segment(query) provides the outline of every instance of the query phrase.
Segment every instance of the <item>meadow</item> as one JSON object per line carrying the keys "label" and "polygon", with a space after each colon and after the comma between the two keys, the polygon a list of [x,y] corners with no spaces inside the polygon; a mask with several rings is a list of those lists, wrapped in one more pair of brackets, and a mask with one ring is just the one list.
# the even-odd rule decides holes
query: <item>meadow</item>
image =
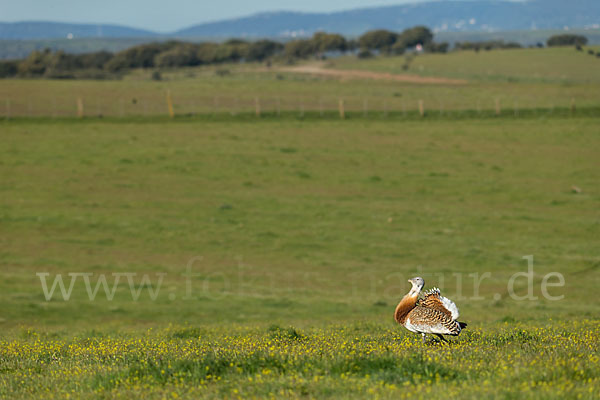
{"label": "meadow", "polygon": [[[463,88],[307,77],[290,73],[286,79],[268,78],[271,72],[234,72],[226,78],[204,71],[175,71],[162,82],[149,82],[141,70],[118,82],[0,81],[2,92],[14,98],[25,93],[74,93],[88,89],[104,95],[130,87],[151,88],[162,96],[167,84],[179,85],[193,99],[195,87],[206,87],[206,97],[222,96],[224,86],[243,94],[242,88],[315,96],[330,90],[362,98],[361,90],[386,93],[411,91],[465,93],[486,87],[527,92],[528,85],[560,94],[575,88],[590,97],[587,111],[538,109],[504,114],[478,113],[457,103],[454,113],[394,115],[351,113],[342,121],[333,112],[321,118],[315,109],[301,117],[296,109],[257,118],[253,113],[167,117],[145,115],[97,118],[14,117],[0,121],[0,301],[0,397],[5,398],[179,398],[339,398],[443,396],[449,398],[595,398],[600,390],[598,298],[599,178],[598,103],[591,91],[599,83],[519,82],[469,83]],[[393,322],[394,305],[409,289],[407,279],[417,274],[457,302],[468,328],[448,345],[426,342]],[[528,256],[533,255],[532,274],[528,273]],[[513,292],[508,283],[518,273]],[[387,58],[368,63],[390,63]]]}

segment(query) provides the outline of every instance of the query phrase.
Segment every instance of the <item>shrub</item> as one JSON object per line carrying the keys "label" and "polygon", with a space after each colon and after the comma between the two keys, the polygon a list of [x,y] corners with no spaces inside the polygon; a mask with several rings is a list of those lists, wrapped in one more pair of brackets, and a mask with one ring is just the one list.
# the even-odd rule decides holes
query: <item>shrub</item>
{"label": "shrub", "polygon": [[0,78],[6,78],[16,76],[16,75],[18,71],[18,61],[0,61]]}
{"label": "shrub", "polygon": [[449,46],[448,42],[438,43],[431,42],[425,45],[425,51],[433,53],[446,53],[448,50]]}
{"label": "shrub", "polygon": [[491,41],[475,42],[459,42],[455,43],[455,49],[464,50],[473,50],[477,52],[482,49],[489,51],[489,50],[502,49],[507,49],[522,48],[521,44],[514,42],[510,42],[506,43],[501,40],[489,40]]}
{"label": "shrub", "polygon": [[231,75],[231,73],[229,69],[223,68],[219,68],[215,70],[215,74],[218,76],[222,77],[226,76]]}
{"label": "shrub", "polygon": [[156,70],[152,72],[151,79],[155,81],[160,81],[162,80],[162,76],[160,71]]}
{"label": "shrub", "polygon": [[367,59],[373,57],[373,54],[367,49],[362,49],[357,55],[358,58],[361,59]]}
{"label": "shrub", "polygon": [[547,41],[547,47],[558,46],[567,46],[578,45],[582,46],[587,44],[588,40],[585,36],[573,34],[562,34],[558,35],[551,36]]}

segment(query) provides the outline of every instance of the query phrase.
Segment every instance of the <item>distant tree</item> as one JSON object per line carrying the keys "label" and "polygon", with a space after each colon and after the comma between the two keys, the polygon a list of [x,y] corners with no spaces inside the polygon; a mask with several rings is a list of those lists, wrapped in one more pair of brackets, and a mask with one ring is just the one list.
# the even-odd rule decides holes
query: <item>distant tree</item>
{"label": "distant tree", "polygon": [[201,64],[210,64],[216,62],[217,58],[217,50],[219,46],[218,44],[210,42],[200,43],[197,47],[197,58]]}
{"label": "distant tree", "polygon": [[347,51],[354,51],[358,49],[359,47],[359,42],[355,39],[349,39],[351,40],[347,40]]}
{"label": "distant tree", "polygon": [[109,61],[105,65],[106,69],[112,72],[118,71],[123,69],[138,68],[149,68],[154,66],[154,58],[160,53],[168,50],[178,45],[180,42],[170,41],[163,43],[153,43],[135,46],[131,48],[118,53]]}
{"label": "distant tree", "polygon": [[433,39],[433,34],[427,27],[423,26],[416,26],[409,29],[404,30],[398,37],[398,41],[403,43],[406,48],[410,48],[415,46],[419,44],[425,46],[430,43]]}
{"label": "distant tree", "polygon": [[224,42],[223,44],[228,45],[248,45],[248,43],[246,40],[233,38]]}
{"label": "distant tree", "polygon": [[506,49],[518,49],[523,47],[520,43],[516,42],[507,42],[509,43],[505,43],[501,48]]}
{"label": "distant tree", "polygon": [[401,41],[398,41],[392,45],[390,49],[390,53],[397,55],[401,55],[405,53],[406,49],[407,49],[405,44]]}
{"label": "distant tree", "polygon": [[582,46],[587,44],[588,40],[585,36],[581,35],[571,34],[562,34],[558,35],[551,36],[547,41],[547,47],[562,46],[569,46],[578,45]]}
{"label": "distant tree", "polygon": [[197,55],[197,46],[189,43],[181,43],[169,49],[157,54],[154,59],[153,65],[157,67],[173,67],[194,66],[199,64],[200,62]]}
{"label": "distant tree", "polygon": [[24,77],[31,77],[42,76],[45,72],[48,67],[49,60],[52,56],[50,49],[46,49],[42,51],[34,51],[24,60],[19,63],[18,68],[18,75]]}
{"label": "distant tree", "polygon": [[62,51],[58,51],[45,57],[46,68],[44,73],[44,77],[56,79],[72,79],[75,77],[73,71],[77,70],[82,68],[81,64],[75,55],[67,54]]}
{"label": "distant tree", "polygon": [[234,62],[239,61],[246,58],[248,51],[249,43],[244,41],[238,40],[231,40],[218,46],[216,52],[216,57],[215,62]]}
{"label": "distant tree", "polygon": [[284,47],[281,43],[275,41],[267,40],[260,40],[255,42],[254,42],[249,45],[246,57],[246,61],[263,61],[282,51]]}
{"label": "distant tree", "polygon": [[309,39],[301,39],[288,42],[285,44],[284,51],[285,56],[289,58],[307,58],[316,53],[315,45],[313,40]]}
{"label": "distant tree", "polygon": [[19,61],[11,60],[9,61],[0,61],[0,78],[7,78],[16,76],[16,75],[18,71],[18,67]]}
{"label": "distant tree", "polygon": [[367,32],[359,37],[358,41],[359,45],[362,49],[373,50],[377,50],[386,53],[388,53],[398,38],[398,34],[387,30],[373,30]]}
{"label": "distant tree", "polygon": [[85,69],[89,68],[102,69],[107,62],[113,57],[112,53],[105,51],[100,51],[98,52],[81,54],[75,56],[80,67]]}
{"label": "distant tree", "polygon": [[323,32],[318,32],[314,34],[312,39],[316,52],[323,53],[333,51],[338,51],[343,52],[347,50],[347,42],[345,38],[341,35],[337,34],[331,34]]}

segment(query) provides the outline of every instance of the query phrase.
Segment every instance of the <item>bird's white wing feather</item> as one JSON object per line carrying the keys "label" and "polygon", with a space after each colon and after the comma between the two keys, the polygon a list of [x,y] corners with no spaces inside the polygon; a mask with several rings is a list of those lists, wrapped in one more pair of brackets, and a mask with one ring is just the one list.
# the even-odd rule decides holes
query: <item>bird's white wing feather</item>
{"label": "bird's white wing feather", "polygon": [[451,316],[453,320],[457,320],[459,317],[459,311],[455,303],[449,299],[445,297],[440,295],[440,299],[445,308],[451,313]]}

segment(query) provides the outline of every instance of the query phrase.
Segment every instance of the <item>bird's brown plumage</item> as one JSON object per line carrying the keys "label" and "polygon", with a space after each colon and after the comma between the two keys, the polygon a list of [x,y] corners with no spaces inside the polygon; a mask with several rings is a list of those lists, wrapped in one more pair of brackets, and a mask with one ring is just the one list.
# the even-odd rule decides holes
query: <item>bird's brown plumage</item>
{"label": "bird's brown plumage", "polygon": [[425,293],[425,297],[419,300],[417,304],[419,306],[434,309],[439,311],[451,318],[453,317],[451,311],[446,308],[442,302],[439,289],[435,290],[435,289]]}
{"label": "bird's brown plumage", "polygon": [[428,333],[435,334],[443,339],[441,335],[459,335],[462,329],[467,325],[457,321],[459,316],[458,309],[452,301],[442,296],[439,289],[434,288],[424,293],[424,297],[419,300],[419,295],[424,284],[424,280],[419,277],[408,280],[413,284],[413,288],[400,302],[396,308],[394,316],[396,321],[401,324],[409,330],[424,335]]}
{"label": "bird's brown plumage", "polygon": [[410,322],[410,324],[422,332],[446,334],[451,335],[458,335],[461,330],[459,323],[457,321],[453,320],[449,312],[445,312],[436,307],[437,308],[432,308],[420,305],[417,305],[408,313],[407,318]]}
{"label": "bird's brown plumage", "polygon": [[395,320],[400,324],[404,324],[406,320],[407,316],[417,303],[418,295],[412,296],[409,294],[404,297],[397,306],[394,315]]}

